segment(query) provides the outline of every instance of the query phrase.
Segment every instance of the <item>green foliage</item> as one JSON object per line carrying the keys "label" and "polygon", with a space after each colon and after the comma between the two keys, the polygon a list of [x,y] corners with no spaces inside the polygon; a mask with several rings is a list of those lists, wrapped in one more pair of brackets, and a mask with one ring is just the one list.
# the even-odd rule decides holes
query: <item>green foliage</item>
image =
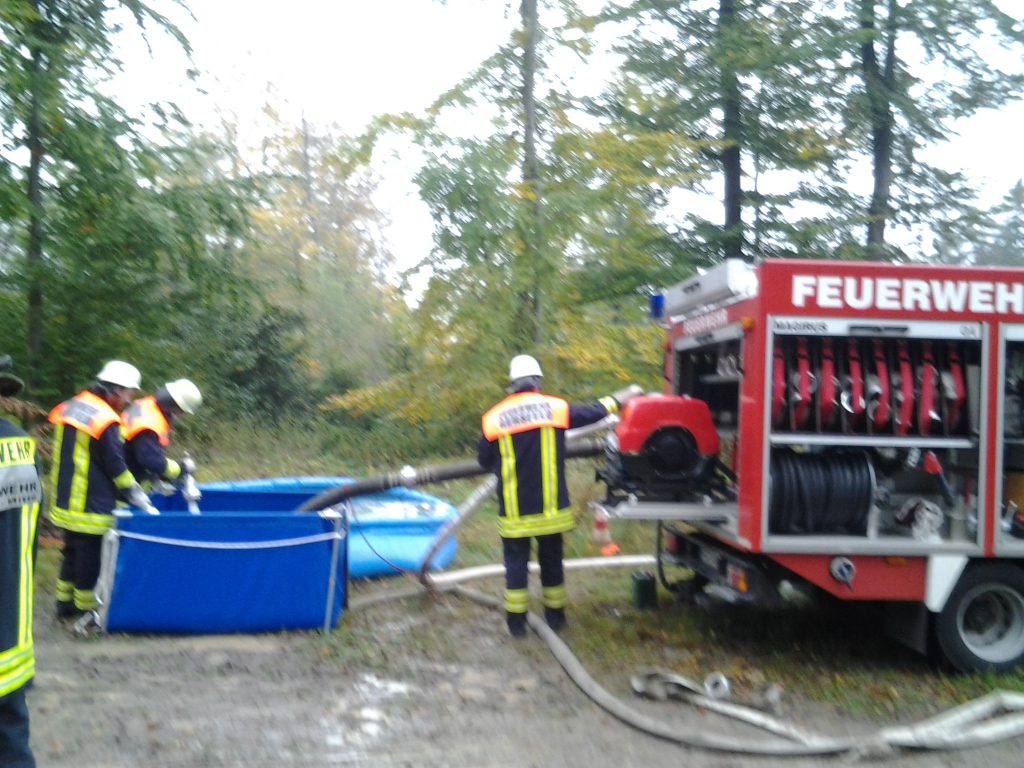
{"label": "green foliage", "polygon": [[404,304],[384,280],[392,261],[377,237],[383,216],[373,205],[374,180],[364,170],[357,171],[352,160],[366,151],[366,137],[356,139],[316,130],[305,124],[299,129],[283,125],[265,139],[262,148],[265,201],[253,212],[253,233],[245,248],[245,272],[262,285],[264,293],[276,304],[290,308],[304,322],[306,338],[302,371],[314,390],[329,393],[380,380],[390,368],[389,356],[395,343],[391,324],[404,313]]}
{"label": "green foliage", "polygon": [[[112,45],[111,5],[69,0],[5,4],[0,25],[0,118],[6,134],[39,142],[42,170],[16,165],[7,153],[0,161],[0,227],[5,235],[0,253],[1,305],[26,323],[4,323],[3,351],[13,351],[35,385],[32,397],[49,404],[88,384],[104,359],[123,357],[141,367],[147,389],[184,374],[196,380],[205,393],[208,412],[240,412],[275,419],[310,409],[324,379],[364,383],[387,366],[383,355],[392,347],[387,328],[398,301],[379,288],[387,261],[374,244],[369,184],[347,183],[359,148],[301,131],[267,141],[263,176],[242,176],[236,148],[194,131],[174,105],[155,105],[147,123],[129,116],[101,91],[99,80],[120,66]],[[142,29],[156,29],[189,48],[177,29],[146,3],[124,0],[120,4]],[[311,270],[279,279],[279,268],[309,258]],[[30,206],[25,191],[34,189],[34,179],[42,180]],[[349,340],[340,357],[335,339]],[[309,231],[319,250],[308,249]]]}
{"label": "green foliage", "polygon": [[[146,386],[187,374],[203,387],[211,414],[309,420],[315,433],[387,462],[407,446],[419,456],[474,444],[480,412],[502,396],[507,360],[520,351],[537,355],[546,369],[545,388],[577,400],[591,399],[631,381],[661,389],[659,332],[643,319],[647,293],[715,263],[739,244],[745,255],[856,258],[871,254],[857,233],[878,215],[848,182],[868,156],[878,116],[893,115],[892,189],[885,220],[917,231],[921,252],[946,261],[1007,262],[1019,252],[1019,202],[1010,197],[994,223],[973,207],[964,177],[923,164],[920,149],[949,135],[950,121],[1021,95],[1021,73],[997,68],[971,40],[983,35],[1014,47],[1024,40],[1019,22],[988,1],[970,4],[931,0],[908,4],[798,2],[668,3],[645,0],[612,4],[598,16],[585,16],[571,0],[542,3],[534,85],[537,131],[526,130],[526,35],[518,33],[421,115],[381,116],[359,137],[271,120],[256,164],[245,159],[247,149],[195,133],[172,104],[154,108],[147,127],[102,95],[101,78],[118,67],[110,8],[125,9],[139,28],[187,42],[159,11],[138,0],[99,5],[85,0],[13,0],[0,6],[0,124],[16,145],[29,134],[39,136],[44,159],[37,207],[25,194],[31,174],[19,145],[0,159],[0,310],[16,317],[32,316],[34,291],[40,290],[41,346],[31,374],[39,401],[54,402],[87,383],[104,358],[125,356],[143,368]],[[418,306],[410,310],[384,279],[393,264],[378,234],[384,219],[371,202],[376,180],[363,167],[385,131],[408,131],[428,158],[415,180],[435,222],[435,248],[419,269],[430,277]],[[570,77],[605,40],[614,29],[614,51],[623,58],[620,75],[600,98],[581,99]],[[732,174],[742,207],[741,219],[720,223],[708,203],[723,176]],[[451,136],[449,116],[465,109],[490,118],[490,128]],[[16,353],[32,345],[28,324],[6,324],[0,344]],[[885,83],[864,79],[869,48]],[[526,168],[527,141],[538,152],[537,179]],[[910,40],[928,61],[910,66]],[[43,235],[34,259],[33,221]]]}
{"label": "green foliage", "polygon": [[[639,0],[624,6],[610,5],[598,20],[625,30],[616,48],[625,57],[620,78],[588,109],[623,136],[640,138],[656,148],[658,142],[691,146],[691,166],[689,176],[677,178],[664,192],[659,207],[666,207],[672,187],[685,192],[694,209],[683,226],[661,228],[692,261],[703,265],[734,247],[737,238],[746,242],[754,256],[822,255],[847,237],[853,204],[843,185],[847,144],[838,124],[824,116],[840,108],[842,65],[828,62],[842,55],[835,39],[838,21],[814,2],[734,3],[732,16],[724,17],[724,4],[669,4]],[[708,183],[732,177],[748,214],[731,228],[711,222]],[[658,168],[658,155],[649,151],[637,162]],[[828,210],[829,226],[823,229],[815,220],[818,212]],[[728,152],[738,150],[734,166],[727,163]],[[730,105],[732,122],[722,119],[726,104]]]}
{"label": "green foliage", "polygon": [[988,236],[983,238],[977,248],[976,261],[981,265],[1024,267],[1024,182],[1018,181],[1003,199],[1002,203],[993,210],[995,222]]}

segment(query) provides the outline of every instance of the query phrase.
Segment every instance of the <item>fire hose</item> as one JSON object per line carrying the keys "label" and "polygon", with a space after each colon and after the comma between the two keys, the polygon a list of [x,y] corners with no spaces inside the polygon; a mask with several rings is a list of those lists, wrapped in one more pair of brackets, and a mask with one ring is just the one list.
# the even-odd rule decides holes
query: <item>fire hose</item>
{"label": "fire hose", "polygon": [[[634,677],[632,683],[635,693],[656,698],[672,693],[695,705],[755,726],[777,737],[773,740],[748,740],[729,735],[709,733],[702,725],[686,728],[649,717],[623,701],[595,681],[561,638],[540,618],[528,612],[527,621],[579,689],[606,712],[639,731],[680,745],[720,752],[768,756],[790,756],[841,755],[856,759],[891,753],[898,749],[959,749],[978,746],[1024,735],[1024,694],[996,691],[916,724],[881,729],[869,737],[833,738],[803,731],[764,712],[692,690],[685,679],[669,673],[649,672]],[[504,606],[500,599],[462,586],[463,582],[502,575],[505,569],[501,563],[434,575],[428,574],[432,559],[447,540],[492,495],[497,480],[492,476],[483,481],[458,509],[455,517],[443,530],[418,571],[419,582],[432,593],[450,591],[487,607],[500,610]],[[404,470],[358,484],[354,483],[329,491],[306,504],[317,510],[357,495],[355,485],[367,493],[407,484],[412,480],[426,482],[470,476],[468,463],[426,470]],[[651,555],[565,560],[566,570],[617,567],[641,567],[654,563]],[[380,592],[350,601],[349,610],[359,610],[384,601],[420,595],[421,588],[407,590]],[[572,456],[593,455],[599,452],[576,445]],[[333,503],[322,503],[336,493],[338,498]],[[531,571],[536,571],[539,565],[530,562]]]}
{"label": "fire hose", "polygon": [[[378,492],[397,487],[408,487],[478,476],[492,471],[481,467],[474,459],[459,462],[416,468],[407,465],[400,470],[349,483],[329,489],[309,499],[296,509],[297,512],[313,512],[336,505],[355,496]],[[569,438],[566,445],[566,458],[580,458],[600,455],[604,450],[604,442],[598,439],[574,440]]]}
{"label": "fire hose", "polygon": [[[696,706],[745,722],[780,738],[774,741],[750,740],[707,732],[705,727],[684,728],[649,717],[624,702],[595,681],[564,642],[540,617],[527,613],[528,624],[545,643],[573,682],[597,705],[627,725],[648,734],[681,745],[721,752],[770,756],[844,755],[856,758],[874,756],[898,749],[950,749],[977,746],[1024,735],[1024,695],[999,690],[916,724],[882,729],[868,738],[835,738],[806,732],[756,709],[687,690],[683,698]],[[505,568],[500,563],[429,575],[430,555],[418,573],[422,584],[434,593],[449,591],[487,607],[499,610],[504,606],[500,599],[462,586],[465,581],[502,576]],[[566,570],[616,567],[644,567],[654,563],[650,555],[565,560]],[[634,678],[633,687],[637,694],[661,698],[651,692],[657,688],[670,690],[682,688],[680,676],[648,672]],[[423,592],[418,588],[399,591],[380,592],[350,601],[349,610],[360,610],[385,601],[412,597]],[[489,477],[460,507],[456,519],[464,520],[477,510],[493,491],[493,480]],[[530,562],[531,571],[536,572],[538,565]]]}

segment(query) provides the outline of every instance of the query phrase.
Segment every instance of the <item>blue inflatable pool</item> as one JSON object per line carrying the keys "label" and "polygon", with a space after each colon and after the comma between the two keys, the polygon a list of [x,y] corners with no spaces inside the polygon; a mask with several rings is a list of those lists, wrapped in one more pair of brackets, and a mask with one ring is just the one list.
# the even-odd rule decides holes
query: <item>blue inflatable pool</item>
{"label": "blue inflatable pool", "polygon": [[[159,517],[129,510],[106,536],[103,569],[97,590],[102,602],[101,623],[109,632],[225,633],[270,631],[334,626],[345,607],[347,579],[383,576],[419,569],[442,528],[457,514],[453,505],[415,490],[400,488],[356,498],[336,508],[316,513],[295,513],[295,508],[315,494],[352,480],[339,477],[296,477],[201,484],[200,514],[190,514],[181,495],[153,496]],[[432,570],[447,567],[456,555],[454,536],[441,548],[431,563]]]}

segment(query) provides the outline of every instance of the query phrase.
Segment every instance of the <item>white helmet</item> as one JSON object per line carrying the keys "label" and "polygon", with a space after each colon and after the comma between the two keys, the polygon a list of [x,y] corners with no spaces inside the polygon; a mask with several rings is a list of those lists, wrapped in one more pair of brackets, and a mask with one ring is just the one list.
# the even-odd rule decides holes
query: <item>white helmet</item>
{"label": "white helmet", "polygon": [[99,382],[129,389],[139,389],[141,385],[141,374],[135,366],[120,360],[111,360],[105,364],[96,377]]}
{"label": "white helmet", "polygon": [[187,379],[180,379],[171,382],[167,382],[164,386],[168,394],[177,406],[184,412],[190,414],[194,414],[195,410],[202,404],[202,397],[199,389],[193,382]]}
{"label": "white helmet", "polygon": [[537,360],[531,356],[527,355],[518,355],[513,357],[510,363],[509,374],[509,381],[515,381],[522,378],[531,377],[543,377],[541,369]]}

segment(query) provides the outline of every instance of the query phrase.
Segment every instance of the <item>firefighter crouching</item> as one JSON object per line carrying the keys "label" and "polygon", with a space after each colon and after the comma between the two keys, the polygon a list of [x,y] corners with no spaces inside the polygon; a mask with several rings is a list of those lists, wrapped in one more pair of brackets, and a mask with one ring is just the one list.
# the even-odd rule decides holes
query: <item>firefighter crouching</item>
{"label": "firefighter crouching", "polygon": [[[32,631],[33,581],[37,522],[41,498],[41,484],[36,463],[36,443],[29,435],[6,419],[0,418],[0,766],[7,768],[34,768],[35,762],[29,746],[29,716],[24,689],[36,672]],[[11,359],[5,355],[0,360],[0,397],[14,397],[22,388],[22,382],[10,373]]]}
{"label": "firefighter crouching", "polygon": [[54,496],[50,509],[51,522],[64,530],[64,544],[56,591],[56,609],[58,618],[93,617],[98,604],[94,590],[99,575],[102,538],[113,522],[112,514],[120,496],[144,511],[155,514],[156,510],[126,464],[120,413],[132,400],[141,383],[139,371],[129,363],[115,360],[107,363],[99,373],[94,385],[54,408],[49,415],[49,421],[55,425],[52,474]]}
{"label": "firefighter crouching", "polygon": [[566,430],[592,424],[611,414],[617,414],[622,403],[642,390],[634,386],[590,404],[573,406],[564,400],[540,393],[541,370],[538,361],[529,355],[518,355],[512,359],[509,370],[510,394],[482,416],[482,436],[478,444],[477,459],[482,467],[493,471],[498,479],[498,527],[502,542],[506,575],[505,604],[508,630],[513,637],[525,637],[528,602],[528,564],[532,537],[537,539],[545,620],[557,632],[566,625],[566,593],[564,581],[562,534],[575,526],[564,473]]}
{"label": "firefighter crouching", "polygon": [[124,425],[125,451],[128,468],[139,481],[149,480],[156,485],[160,480],[175,484],[184,480],[186,475],[194,475],[195,467],[188,457],[181,463],[167,457],[165,452],[170,443],[171,427],[182,413],[192,415],[202,402],[202,396],[197,386],[187,378],[164,383],[153,395],[137,399],[121,414]]}

